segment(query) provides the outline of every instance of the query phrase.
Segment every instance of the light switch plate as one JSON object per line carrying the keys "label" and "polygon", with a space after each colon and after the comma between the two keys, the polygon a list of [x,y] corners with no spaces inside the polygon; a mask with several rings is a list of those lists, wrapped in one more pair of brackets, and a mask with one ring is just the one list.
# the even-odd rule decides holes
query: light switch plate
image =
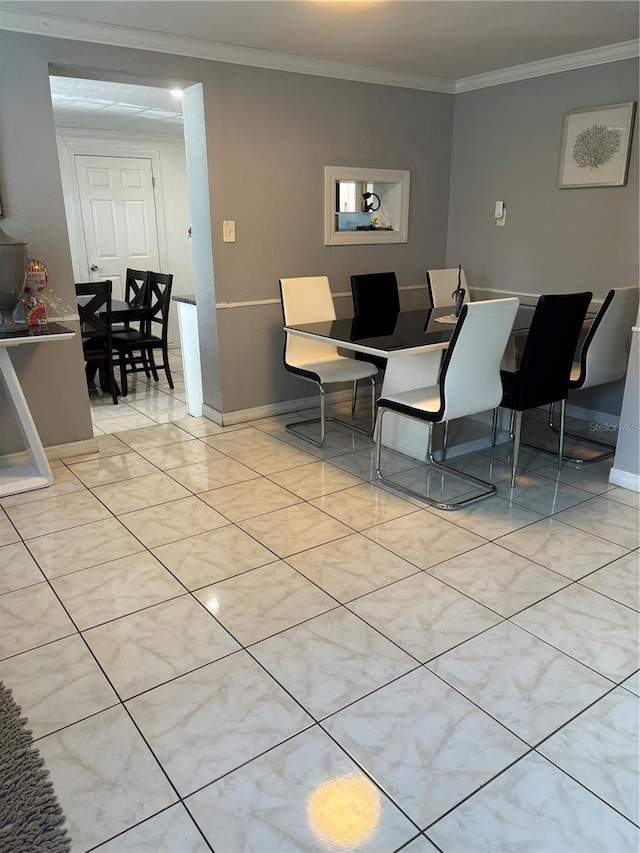
{"label": "light switch plate", "polygon": [[223,241],[229,243],[236,242],[235,225],[235,220],[223,220]]}

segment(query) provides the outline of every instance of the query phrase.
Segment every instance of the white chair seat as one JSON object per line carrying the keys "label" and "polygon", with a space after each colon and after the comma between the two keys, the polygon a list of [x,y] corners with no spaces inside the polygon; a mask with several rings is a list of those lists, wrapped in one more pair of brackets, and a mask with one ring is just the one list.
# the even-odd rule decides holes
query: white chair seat
{"label": "white chair seat", "polygon": [[435,414],[440,410],[441,404],[440,389],[439,385],[425,387],[411,390],[384,397],[385,402],[395,403],[402,406],[406,406],[418,411]]}
{"label": "white chair seat", "polygon": [[321,361],[302,362],[292,366],[317,375],[319,381],[325,384],[340,382],[350,382],[377,375],[377,366],[367,362],[361,362],[351,358],[340,356]]}

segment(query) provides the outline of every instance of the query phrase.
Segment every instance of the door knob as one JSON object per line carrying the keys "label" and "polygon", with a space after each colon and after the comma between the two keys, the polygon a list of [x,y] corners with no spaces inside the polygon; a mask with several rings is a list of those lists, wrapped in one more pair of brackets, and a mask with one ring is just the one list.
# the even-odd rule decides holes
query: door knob
{"label": "door knob", "polygon": [[92,264],[91,266],[90,264],[90,269],[93,273],[94,272],[98,270],[98,266],[96,264]]}

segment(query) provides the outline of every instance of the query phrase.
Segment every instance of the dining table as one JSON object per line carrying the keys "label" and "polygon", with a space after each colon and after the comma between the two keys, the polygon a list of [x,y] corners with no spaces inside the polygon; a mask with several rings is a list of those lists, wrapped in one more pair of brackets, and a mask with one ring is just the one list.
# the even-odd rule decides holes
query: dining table
{"label": "dining table", "polygon": [[[345,318],[302,324],[283,326],[286,333],[328,343],[345,350],[382,357],[387,360],[381,395],[386,396],[421,387],[437,384],[442,354],[447,348],[457,322],[453,306],[404,311],[364,320],[357,318]],[[419,460],[424,461],[426,438],[424,425],[389,413],[385,419],[382,440],[384,446]],[[512,329],[512,339],[527,332],[535,311],[535,305],[520,305]]]}
{"label": "dining table", "polygon": [[[127,302],[123,300],[111,299],[111,325],[114,326],[117,324],[139,322],[147,317],[150,309],[146,306]],[[76,298],[79,305],[86,305],[92,297],[88,296],[81,296]]]}

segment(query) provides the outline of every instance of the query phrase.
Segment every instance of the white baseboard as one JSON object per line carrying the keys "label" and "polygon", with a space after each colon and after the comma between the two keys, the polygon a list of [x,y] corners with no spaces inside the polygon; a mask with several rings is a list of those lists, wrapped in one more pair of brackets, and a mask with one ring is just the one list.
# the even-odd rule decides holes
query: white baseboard
{"label": "white baseboard", "polygon": [[55,460],[64,458],[97,453],[99,449],[96,438],[92,438],[63,444],[49,446],[45,448],[45,452],[49,460]]}
{"label": "white baseboard", "polygon": [[[574,405],[568,403],[566,409],[567,416],[594,423],[617,427],[619,425],[620,415],[602,412]],[[556,406],[556,412],[559,412],[559,406]]]}
{"label": "white baseboard", "polygon": [[637,493],[640,493],[640,474],[626,471],[612,467],[609,476],[609,482],[613,484]]}
{"label": "white baseboard", "polygon": [[[232,412],[222,413],[203,403],[203,416],[222,426],[226,426],[266,418],[319,406],[319,397],[317,394],[311,397],[295,399]],[[351,390],[333,392],[326,395],[327,404],[351,400]]]}

